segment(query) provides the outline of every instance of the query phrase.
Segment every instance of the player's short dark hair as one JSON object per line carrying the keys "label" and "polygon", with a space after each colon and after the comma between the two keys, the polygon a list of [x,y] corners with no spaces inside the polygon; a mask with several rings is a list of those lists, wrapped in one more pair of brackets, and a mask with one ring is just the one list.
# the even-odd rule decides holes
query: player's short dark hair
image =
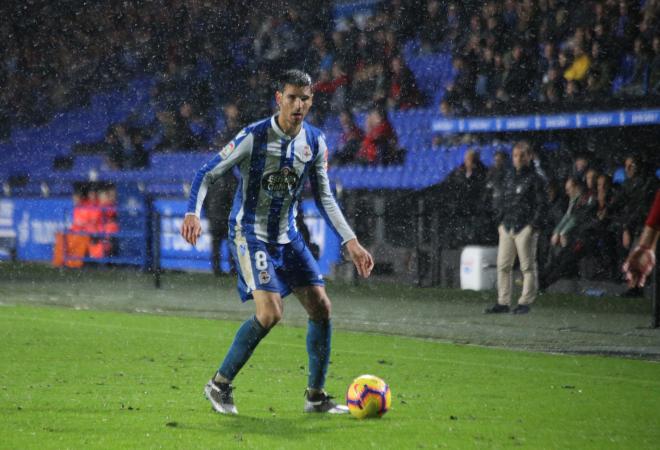
{"label": "player's short dark hair", "polygon": [[298,87],[303,87],[312,86],[312,80],[311,76],[307,73],[301,70],[295,69],[291,69],[282,73],[278,78],[276,83],[276,87],[277,91],[282,92],[284,91],[286,85],[290,85]]}

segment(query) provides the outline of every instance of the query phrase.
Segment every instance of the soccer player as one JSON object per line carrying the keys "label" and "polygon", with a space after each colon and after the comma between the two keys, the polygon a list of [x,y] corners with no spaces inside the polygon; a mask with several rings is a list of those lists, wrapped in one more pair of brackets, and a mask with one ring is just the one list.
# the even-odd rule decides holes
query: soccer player
{"label": "soccer player", "polygon": [[205,387],[204,392],[215,411],[225,414],[237,414],[232,393],[232,382],[260,342],[282,317],[284,297],[293,292],[308,313],[307,349],[309,357],[308,385],[305,394],[304,412],[348,413],[346,406],[336,404],[324,389],[331,348],[331,303],[325,291],[323,278],[315,261],[295,225],[296,207],[307,179],[311,182],[317,206],[328,223],[340,237],[360,276],[369,277],[374,264],[372,257],[359,243],[332,195],[326,170],[328,154],[324,135],[316,128],[303,121],[312,104],[312,81],[309,75],[299,70],[288,70],[278,81],[275,98],[279,111],[273,116],[247,126],[210,161],[197,172],[192,185],[187,212],[182,224],[181,233],[185,240],[194,246],[201,233],[199,214],[208,186],[234,166],[239,166],[240,178],[230,216],[229,242],[238,273],[238,290],[242,301],[254,300],[256,314],[241,326],[219,369]]}

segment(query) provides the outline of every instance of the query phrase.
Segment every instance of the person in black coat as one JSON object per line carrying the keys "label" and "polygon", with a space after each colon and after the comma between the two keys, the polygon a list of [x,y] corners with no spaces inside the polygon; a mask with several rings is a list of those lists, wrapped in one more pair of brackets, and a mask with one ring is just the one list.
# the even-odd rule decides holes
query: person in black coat
{"label": "person in black coat", "polygon": [[485,313],[504,313],[510,310],[513,265],[517,256],[520,261],[520,269],[523,274],[523,290],[513,314],[526,314],[537,295],[537,247],[539,232],[543,225],[546,210],[545,183],[531,164],[531,151],[528,143],[523,141],[514,146],[512,155],[513,169],[506,175],[503,192],[498,209],[499,239],[497,263],[498,283],[498,298],[496,304],[486,309]]}

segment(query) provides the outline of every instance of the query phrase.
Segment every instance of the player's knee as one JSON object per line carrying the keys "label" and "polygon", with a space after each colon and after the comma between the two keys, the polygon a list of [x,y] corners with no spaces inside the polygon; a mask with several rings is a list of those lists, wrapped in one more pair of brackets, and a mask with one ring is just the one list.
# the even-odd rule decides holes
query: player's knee
{"label": "player's knee", "polygon": [[264,328],[269,329],[275,326],[282,318],[282,314],[281,310],[273,310],[271,311],[265,311],[260,313],[256,315],[258,321]]}
{"label": "player's knee", "polygon": [[283,313],[283,305],[282,301],[273,300],[263,307],[258,310],[256,314],[257,319],[261,325],[265,328],[269,329],[275,326],[282,319]]}
{"label": "player's knee", "polygon": [[331,302],[327,296],[323,296],[316,302],[310,312],[310,318],[313,320],[326,320],[330,318],[331,314]]}

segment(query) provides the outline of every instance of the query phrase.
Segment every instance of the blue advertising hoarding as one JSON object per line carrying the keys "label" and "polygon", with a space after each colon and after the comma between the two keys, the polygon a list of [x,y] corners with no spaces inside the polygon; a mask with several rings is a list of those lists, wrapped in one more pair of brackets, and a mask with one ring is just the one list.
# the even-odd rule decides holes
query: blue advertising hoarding
{"label": "blue advertising hoarding", "polygon": [[[71,199],[67,198],[37,199],[22,198],[20,199],[0,199],[0,236],[7,240],[13,237],[13,244],[16,250],[16,255],[19,260],[34,261],[50,261],[53,256],[53,248],[55,241],[55,234],[65,230],[71,226],[73,203]],[[5,259],[10,255],[6,248],[0,254],[0,258]]]}
{"label": "blue advertising hoarding", "polygon": [[660,109],[646,109],[642,110],[615,111],[580,113],[581,112],[558,114],[518,116],[447,118],[437,119],[432,122],[432,130],[439,134],[468,133],[515,132],[526,131],[544,131],[562,129],[577,129],[651,125],[660,124]]}
{"label": "blue advertising hoarding", "polygon": [[[25,261],[51,261],[57,233],[69,230],[73,219],[73,200],[67,196],[59,198],[12,198],[0,199],[0,260],[10,258],[13,249],[17,259]],[[117,242],[117,253],[111,257],[101,258],[83,258],[89,261],[136,265],[146,267],[147,261],[147,207],[144,197],[135,186],[127,185],[118,188],[117,216],[119,232],[113,235]]]}
{"label": "blue advertising hoarding", "polygon": [[[203,217],[201,221],[203,233],[194,247],[186,242],[180,235],[180,227],[187,208],[187,200],[158,199],[154,201],[154,209],[160,216],[160,264],[163,269],[183,270],[211,271],[210,259],[212,242],[207,219]],[[318,211],[313,201],[305,200],[302,204],[305,222],[310,232],[310,240],[319,246],[320,251],[319,266],[324,275],[329,274],[333,266],[340,258],[340,243],[338,238],[326,223]],[[229,252],[225,242],[221,251],[221,266],[224,272],[229,271]]]}
{"label": "blue advertising hoarding", "polygon": [[[68,230],[71,225],[73,213],[73,201],[69,198],[19,198],[0,200],[0,260],[7,259],[11,256],[11,248],[15,249],[17,259],[27,261],[52,261],[56,233]],[[186,200],[154,200],[154,208],[160,215],[160,245],[161,267],[165,269],[211,271],[211,237],[208,231],[208,220],[202,219],[203,234],[195,247],[184,241],[179,232],[187,204]],[[142,196],[132,195],[120,195],[119,221],[121,225],[119,253],[115,262],[142,265],[146,263],[147,230],[143,223],[146,213]],[[303,201],[303,211],[312,242],[320,247],[319,263],[322,273],[327,275],[340,257],[340,241],[326,223],[311,200]],[[227,273],[230,268],[230,255],[225,241],[221,250],[221,269]]]}

